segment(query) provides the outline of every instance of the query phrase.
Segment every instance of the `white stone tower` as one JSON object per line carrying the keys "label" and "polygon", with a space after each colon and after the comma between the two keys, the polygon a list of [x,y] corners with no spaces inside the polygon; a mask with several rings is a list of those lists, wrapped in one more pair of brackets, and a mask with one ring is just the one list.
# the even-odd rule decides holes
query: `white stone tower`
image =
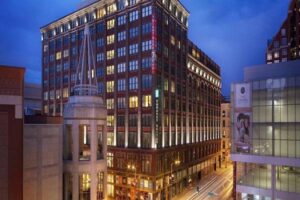
{"label": "white stone tower", "polygon": [[63,145],[64,149],[64,190],[63,195],[65,200],[95,200],[106,199],[106,179],[107,175],[106,152],[107,148],[106,141],[106,119],[107,113],[106,108],[103,103],[103,99],[98,96],[97,84],[97,80],[95,76],[95,63],[92,45],[88,27],[86,25],[77,70],[77,76],[76,83],[68,102],[65,106],[63,115],[64,119],[64,141]]}

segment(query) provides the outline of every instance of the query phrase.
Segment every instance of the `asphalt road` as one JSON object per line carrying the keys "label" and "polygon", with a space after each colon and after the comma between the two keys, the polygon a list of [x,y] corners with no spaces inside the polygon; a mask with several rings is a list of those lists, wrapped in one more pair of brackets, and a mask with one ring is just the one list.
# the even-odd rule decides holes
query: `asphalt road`
{"label": "asphalt road", "polygon": [[[231,199],[231,197],[233,182],[232,183],[233,174],[232,165],[230,165],[226,168],[223,168],[218,170],[212,174],[206,177],[197,184],[192,187],[189,188],[180,195],[173,199],[174,200],[226,200]],[[197,185],[199,186],[200,190],[201,191],[197,192]]]}

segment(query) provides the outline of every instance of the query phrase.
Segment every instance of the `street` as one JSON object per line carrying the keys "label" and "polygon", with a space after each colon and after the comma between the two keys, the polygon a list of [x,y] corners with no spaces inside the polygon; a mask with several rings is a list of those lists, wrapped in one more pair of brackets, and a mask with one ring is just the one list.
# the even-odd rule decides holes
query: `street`
{"label": "street", "polygon": [[[175,200],[218,200],[218,199],[222,200],[226,200],[231,199],[232,187],[233,186],[232,179],[233,174],[232,165],[230,165],[226,168],[222,168],[212,174],[205,177],[196,185],[196,184],[189,188],[180,195],[173,199]],[[199,192],[197,192],[197,186],[199,186]]]}

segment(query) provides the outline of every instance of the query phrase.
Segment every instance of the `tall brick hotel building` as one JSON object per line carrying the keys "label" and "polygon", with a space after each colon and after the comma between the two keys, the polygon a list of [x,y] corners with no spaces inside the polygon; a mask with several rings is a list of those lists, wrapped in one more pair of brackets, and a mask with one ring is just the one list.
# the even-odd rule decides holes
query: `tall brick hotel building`
{"label": "tall brick hotel building", "polygon": [[[90,76],[97,76],[99,93],[105,99],[108,113],[107,122],[108,130],[107,137],[108,147],[107,162],[108,166],[107,189],[108,197],[112,199],[127,199],[131,197],[141,199],[169,199],[182,191],[187,185],[220,166],[220,114],[221,86],[220,67],[188,39],[188,10],[177,0],[100,0],[91,2],[75,11],[41,28],[42,37],[43,93],[43,112],[48,115],[55,116],[60,116],[75,83],[76,77],[76,70],[82,40],[84,36],[84,27],[88,24],[91,36],[97,70],[90,72]],[[81,190],[86,189],[87,185],[82,185]]]}

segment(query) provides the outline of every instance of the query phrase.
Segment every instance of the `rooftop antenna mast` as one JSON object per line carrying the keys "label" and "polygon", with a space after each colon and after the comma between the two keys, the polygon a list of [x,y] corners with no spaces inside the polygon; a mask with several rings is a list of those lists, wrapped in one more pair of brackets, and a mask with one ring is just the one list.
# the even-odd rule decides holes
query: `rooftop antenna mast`
{"label": "rooftop antenna mast", "polygon": [[94,56],[93,48],[90,35],[88,23],[87,25],[86,23],[84,31],[84,36],[81,47],[80,52],[79,59],[76,71],[76,80],[75,85],[73,90],[74,94],[74,95],[81,96],[96,96],[98,95],[97,84],[97,79],[95,75],[96,71],[95,61]]}

